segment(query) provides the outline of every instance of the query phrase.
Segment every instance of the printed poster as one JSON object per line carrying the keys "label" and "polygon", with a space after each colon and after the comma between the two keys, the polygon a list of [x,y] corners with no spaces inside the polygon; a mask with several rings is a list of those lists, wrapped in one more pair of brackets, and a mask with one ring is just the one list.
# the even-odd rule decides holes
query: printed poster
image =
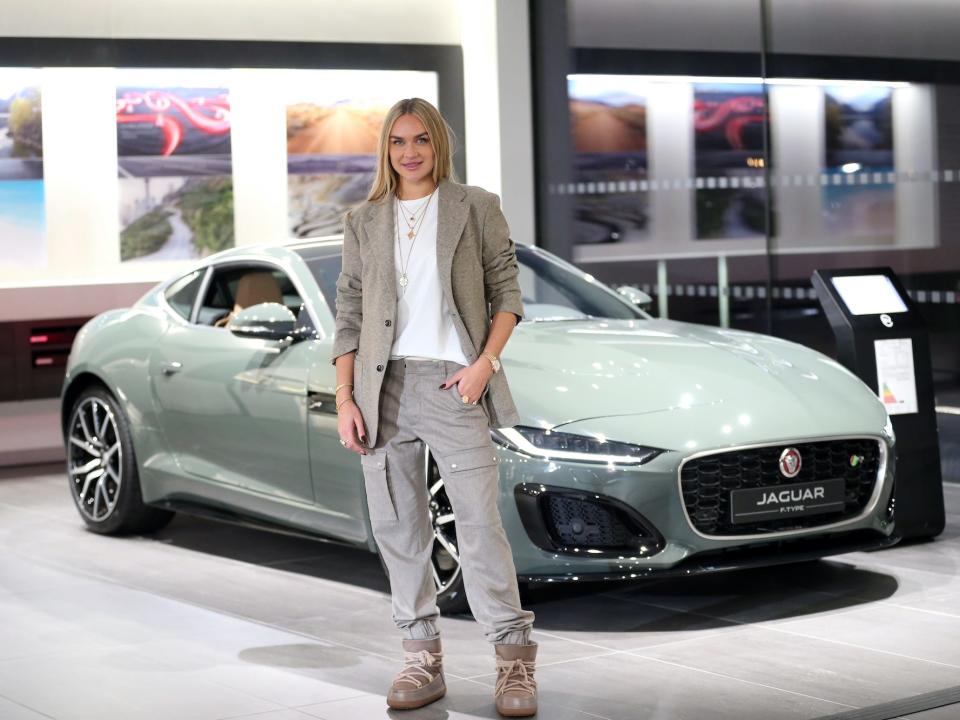
{"label": "printed poster", "polygon": [[696,186],[696,238],[705,240],[759,237],[765,234],[766,194],[761,185],[764,174],[764,126],[766,114],[763,90],[761,84],[739,83],[696,83],[694,87],[694,105],[693,109]]}
{"label": "printed poster", "polygon": [[648,172],[647,133],[647,80],[627,75],[569,75],[568,90],[574,160],[574,180],[577,186],[574,202],[574,242],[579,245],[594,245],[602,243],[626,243],[646,240],[649,236],[649,213],[646,183]]}
{"label": "printed poster", "polygon": [[290,235],[297,238],[318,237],[342,233],[345,212],[365,201],[374,180],[380,129],[389,108],[402,98],[420,97],[437,106],[437,76],[435,72],[399,71],[305,70],[289,72],[291,81],[286,93],[288,180],[288,218]]}
{"label": "printed poster", "polygon": [[825,171],[831,180],[823,189],[824,215],[824,230],[829,236],[850,237],[893,237],[895,233],[895,188],[888,176],[894,169],[892,89],[884,86],[876,87],[856,85],[825,88]]}
{"label": "printed poster", "polygon": [[45,216],[40,73],[38,69],[0,68],[0,260],[6,267],[45,267],[47,263],[45,231]]}
{"label": "printed poster", "polygon": [[116,117],[120,185],[121,261],[168,261],[200,258],[234,246],[234,229],[230,97],[222,76],[211,70],[118,70]]}
{"label": "printed poster", "polygon": [[889,415],[918,413],[917,394],[913,360],[912,341],[908,338],[900,339],[875,340],[874,345],[877,371],[878,393]]}

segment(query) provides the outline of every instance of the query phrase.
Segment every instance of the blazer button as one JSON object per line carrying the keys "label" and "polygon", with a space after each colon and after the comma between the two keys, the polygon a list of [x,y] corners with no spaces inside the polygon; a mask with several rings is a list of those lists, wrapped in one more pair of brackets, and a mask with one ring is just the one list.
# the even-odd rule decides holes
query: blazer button
{"label": "blazer button", "polygon": [[392,321],[390,319],[386,319],[388,320],[385,320],[385,325],[386,327],[390,327],[392,325]]}
{"label": "blazer button", "polygon": [[382,372],[384,368],[385,367],[381,364],[376,365],[376,369],[378,372]]}

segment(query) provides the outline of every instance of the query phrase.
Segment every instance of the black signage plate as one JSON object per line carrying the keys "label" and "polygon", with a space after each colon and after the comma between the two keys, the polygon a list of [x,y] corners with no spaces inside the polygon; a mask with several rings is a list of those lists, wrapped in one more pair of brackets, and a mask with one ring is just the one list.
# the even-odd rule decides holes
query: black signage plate
{"label": "black signage plate", "polygon": [[822,481],[736,490],[731,491],[730,500],[732,523],[737,524],[760,522],[771,520],[826,513],[842,510],[845,504],[845,481],[841,479],[830,479]]}

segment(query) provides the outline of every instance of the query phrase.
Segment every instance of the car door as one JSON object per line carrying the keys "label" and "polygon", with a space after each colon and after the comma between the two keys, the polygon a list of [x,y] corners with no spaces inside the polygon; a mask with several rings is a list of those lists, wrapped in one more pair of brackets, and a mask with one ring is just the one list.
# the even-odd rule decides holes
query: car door
{"label": "car door", "polygon": [[183,473],[201,480],[282,499],[313,502],[306,434],[306,378],[312,355],[310,340],[293,343],[238,337],[226,329],[222,320],[234,309],[244,277],[256,273],[260,282],[256,283],[258,296],[247,297],[245,307],[263,301],[281,301],[296,314],[305,310],[299,293],[286,273],[279,266],[236,262],[212,267],[204,281],[201,299],[188,322],[172,322],[150,358],[151,375],[164,433]]}

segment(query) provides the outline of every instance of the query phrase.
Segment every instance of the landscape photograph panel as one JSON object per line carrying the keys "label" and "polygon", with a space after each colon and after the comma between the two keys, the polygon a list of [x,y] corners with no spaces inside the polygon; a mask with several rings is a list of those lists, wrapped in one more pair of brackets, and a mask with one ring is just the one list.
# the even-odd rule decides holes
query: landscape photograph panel
{"label": "landscape photograph panel", "polygon": [[574,159],[573,178],[578,187],[574,202],[575,222],[575,243],[579,245],[594,245],[604,243],[628,243],[642,241],[649,237],[648,195],[639,185],[648,178],[647,126],[647,84],[644,79],[626,75],[570,75],[568,79],[568,91]]}
{"label": "landscape photograph panel", "polygon": [[[894,171],[893,119],[893,91],[889,86],[853,86],[825,87],[825,171],[832,181],[823,188],[824,232],[829,236],[851,238],[866,237],[893,242],[896,229],[895,186],[888,179],[888,173]],[[865,174],[868,183],[859,182]]]}
{"label": "landscape photograph panel", "polygon": [[345,213],[366,199],[375,176],[376,156],[380,130],[389,108],[399,99],[405,97],[420,97],[432,103],[437,104],[437,76],[434,72],[389,71],[318,70],[291,72],[287,93],[288,227],[292,237],[317,237],[342,233]]}
{"label": "landscape photograph panel", "polygon": [[764,235],[766,195],[758,183],[763,178],[765,105],[762,85],[750,83],[695,83],[693,113],[695,173],[697,179],[696,200],[696,238],[703,240],[748,238]]}
{"label": "landscape photograph panel", "polygon": [[179,69],[175,70],[119,70],[116,100],[118,167],[120,190],[120,258],[122,262],[197,259],[235,245],[234,232],[230,98],[224,79],[214,71]]}
{"label": "landscape photograph panel", "polygon": [[0,68],[0,256],[5,267],[44,267],[47,263],[45,228],[45,215],[42,130],[42,101],[39,70],[30,68]]}

